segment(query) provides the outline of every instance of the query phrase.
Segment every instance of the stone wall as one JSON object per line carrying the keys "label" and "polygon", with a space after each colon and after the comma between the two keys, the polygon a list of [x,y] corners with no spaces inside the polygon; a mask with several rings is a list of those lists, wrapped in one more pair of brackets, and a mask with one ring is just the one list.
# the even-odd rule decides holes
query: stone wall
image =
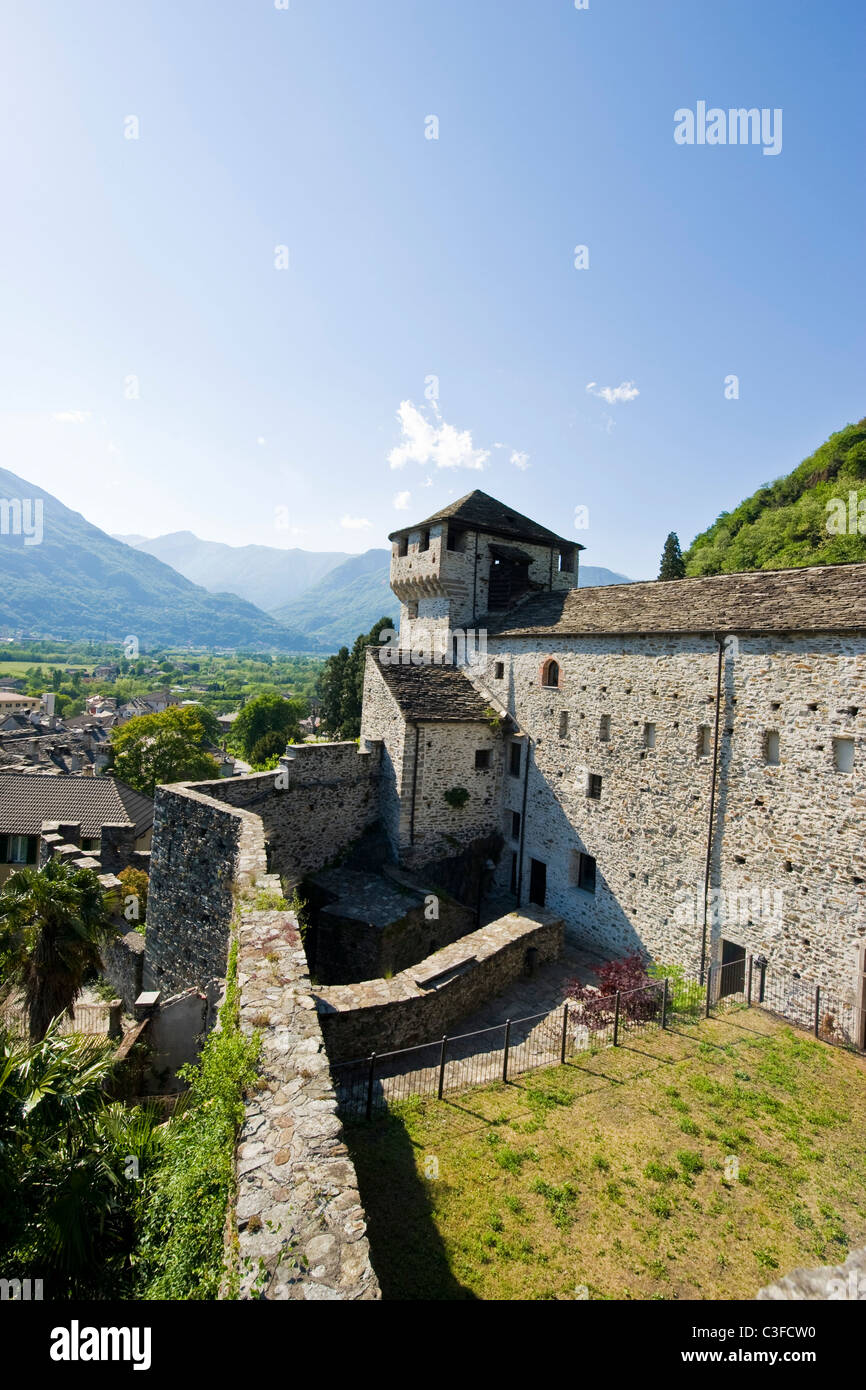
{"label": "stone wall", "polygon": [[268,848],[269,867],[287,879],[296,880],[326,864],[364,832],[378,818],[378,777],[382,753],[380,746],[360,747],[354,742],[294,745],[276,771],[196,784],[197,791],[236,808],[253,812],[261,819]]}
{"label": "stone wall", "polygon": [[[705,863],[713,757],[702,752],[705,727],[712,747],[716,702],[717,645],[710,636],[491,638],[486,678],[533,743],[523,829],[523,901],[528,893],[531,858],[547,865],[547,905],[564,918],[570,935],[602,951],[624,953],[638,949],[694,970],[700,964]],[[866,654],[860,641],[827,635],[742,636],[728,644],[723,670],[719,767],[713,833],[711,885],[724,891],[717,922],[710,922],[711,952],[726,938],[809,980],[844,990],[853,985],[857,946],[866,933],[866,851],[862,831],[866,806]],[[512,812],[523,813],[523,778],[506,773],[501,826],[508,842],[500,870],[500,887],[508,888],[511,856],[520,843],[512,838]],[[595,893],[576,886],[577,851],[596,859]],[[854,738],[854,771],[835,770],[834,738]],[[560,689],[541,687],[541,664],[552,655],[561,666]],[[779,733],[779,764],[767,762],[767,732]],[[602,777],[600,800],[586,796],[589,773]],[[504,678],[494,679],[494,658],[504,664]],[[602,717],[609,719],[609,737],[602,739]]]}
{"label": "stone wall", "polygon": [[355,743],[298,746],[276,772],[191,784],[178,784],[157,788],[147,918],[145,985],[170,994],[189,986],[200,987],[212,978],[225,976],[234,882],[249,882],[274,868],[291,883],[330,860],[377,819],[376,785],[381,749],[361,752]]}
{"label": "stone wall", "polygon": [[142,991],[145,947],[145,937],[133,929],[113,939],[101,949],[104,976],[122,1001],[125,1012],[131,1012],[136,999]]}
{"label": "stone wall", "polygon": [[[549,913],[531,910],[512,913],[479,929],[391,979],[376,979],[352,985],[316,987],[314,992],[329,1056],[334,1063],[428,1042],[443,1036],[454,1023],[505,989],[524,972],[528,948],[537,950],[536,964],[558,957],[563,939],[563,922]],[[438,986],[421,987],[416,980],[455,971]]]}
{"label": "stone wall", "polygon": [[255,814],[228,806],[198,788],[213,789],[214,783],[194,786],[179,784],[156,789],[154,835],[148,898],[144,986],[170,995],[189,987],[202,987],[211,979],[225,977],[236,884],[251,883],[267,870],[267,856],[262,823]]}
{"label": "stone wall", "polygon": [[[261,1032],[261,1084],[247,1099],[237,1153],[236,1253],[241,1298],[324,1300],[377,1300],[381,1295],[372,1265],[355,1171],[345,1145],[296,918],[289,911],[256,911],[243,908],[239,928],[240,1023],[244,1033]],[[278,879],[263,879],[261,885],[279,891]]]}

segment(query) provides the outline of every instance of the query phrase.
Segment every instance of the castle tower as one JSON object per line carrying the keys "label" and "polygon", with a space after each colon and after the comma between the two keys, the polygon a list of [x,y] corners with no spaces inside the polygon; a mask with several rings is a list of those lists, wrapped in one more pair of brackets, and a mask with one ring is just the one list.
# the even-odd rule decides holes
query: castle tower
{"label": "castle tower", "polygon": [[392,533],[391,588],[401,602],[400,647],[426,647],[432,639],[445,653],[453,650],[453,631],[471,632],[483,627],[484,615],[501,615],[537,592],[568,590],[577,587],[579,543],[563,538],[477,489],[423,521]]}

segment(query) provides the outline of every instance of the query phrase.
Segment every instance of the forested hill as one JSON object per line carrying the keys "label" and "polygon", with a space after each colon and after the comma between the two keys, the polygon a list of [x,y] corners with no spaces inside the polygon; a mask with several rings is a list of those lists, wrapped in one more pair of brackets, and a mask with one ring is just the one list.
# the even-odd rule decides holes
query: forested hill
{"label": "forested hill", "polygon": [[[722,513],[711,527],[697,536],[684,556],[688,576],[761,569],[776,569],[861,561],[866,561],[866,418],[837,432],[789,474],[762,487],[730,513]],[[851,492],[856,492],[862,518],[858,525],[857,508],[850,503]]]}

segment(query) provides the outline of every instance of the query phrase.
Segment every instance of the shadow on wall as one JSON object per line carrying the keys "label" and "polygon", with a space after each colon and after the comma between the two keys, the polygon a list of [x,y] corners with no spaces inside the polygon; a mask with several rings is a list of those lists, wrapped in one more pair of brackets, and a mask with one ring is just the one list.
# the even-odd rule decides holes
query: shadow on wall
{"label": "shadow on wall", "polygon": [[366,1213],[371,1256],[385,1300],[472,1300],[477,1296],[455,1278],[433,1217],[431,1198],[432,1181],[419,1174],[417,1150],[402,1120],[394,1114],[380,1121],[345,1125],[343,1135],[357,1174],[362,1205]]}

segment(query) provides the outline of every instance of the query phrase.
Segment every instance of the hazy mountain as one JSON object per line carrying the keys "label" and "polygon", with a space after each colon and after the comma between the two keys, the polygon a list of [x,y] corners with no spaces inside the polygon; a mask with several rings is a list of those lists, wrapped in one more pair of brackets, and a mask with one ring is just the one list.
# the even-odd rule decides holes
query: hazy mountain
{"label": "hazy mountain", "polygon": [[[0,541],[0,624],[29,634],[63,638],[121,638],[134,634],[144,646],[161,644],[260,647],[282,650],[316,649],[307,637],[290,630],[248,602],[229,593],[215,595],[195,585],[155,557],[112,538],[40,488],[0,468],[0,495],[4,500],[4,531],[10,531],[5,514],[11,499],[24,499],[25,534],[2,534]],[[27,531],[37,537],[35,503],[42,503],[42,536],[38,543],[27,544]]]}
{"label": "hazy mountain", "polygon": [[350,557],[344,552],[312,552],[297,548],[285,549],[261,545],[232,546],[224,543],[201,540],[190,531],[180,531],[152,539],[130,536],[116,537],[163,561],[191,581],[213,592],[231,592],[265,610],[271,610],[286,603],[317,583],[323,576]]}
{"label": "hazy mountain", "polygon": [[389,586],[390,550],[372,549],[362,554],[350,557],[294,601],[273,610],[273,617],[333,647],[351,645],[358,633],[367,631],[379,617],[390,616],[396,621],[399,617],[399,603]]}
{"label": "hazy mountain", "polygon": [[605,568],[578,563],[578,586],[582,588],[632,582],[628,577]]}
{"label": "hazy mountain", "polygon": [[790,473],[760,488],[730,513],[723,512],[707,530],[697,536],[684,556],[688,575],[809,566],[866,560],[866,541],[859,512],[866,499],[866,418],[837,432]]}

